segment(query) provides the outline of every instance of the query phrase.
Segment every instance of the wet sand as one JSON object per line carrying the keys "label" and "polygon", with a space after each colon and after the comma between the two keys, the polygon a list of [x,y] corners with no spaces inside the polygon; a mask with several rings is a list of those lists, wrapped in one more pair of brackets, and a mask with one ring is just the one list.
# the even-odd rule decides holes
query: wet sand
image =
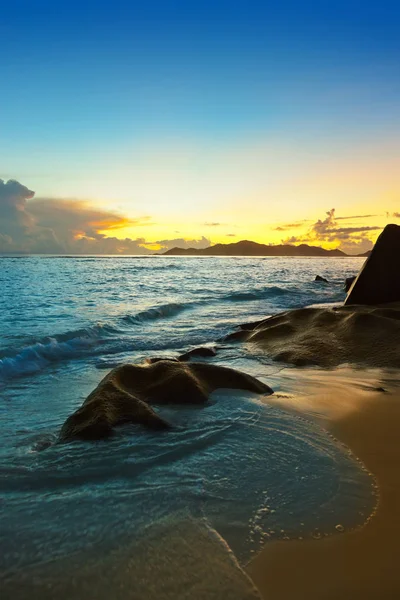
{"label": "wet sand", "polygon": [[1,600],[128,600],[189,600],[195,599],[218,600],[261,600],[259,593],[252,582],[242,569],[231,551],[219,534],[200,521],[194,521],[188,514],[176,514],[152,524],[130,544],[99,551],[94,546],[92,550],[74,553],[69,556],[27,569],[16,578],[5,580],[1,585]]}
{"label": "wet sand", "polygon": [[265,598],[269,600],[303,599],[312,600],[338,599],[367,600],[396,600],[400,595],[400,371],[366,371],[343,368],[334,371],[286,369],[278,375],[287,394],[281,392],[267,400],[287,409],[299,411],[303,416],[317,420],[339,440],[346,444],[376,478],[378,486],[377,509],[364,526],[359,529],[320,539],[280,541],[268,543],[262,552],[249,563],[247,571]]}

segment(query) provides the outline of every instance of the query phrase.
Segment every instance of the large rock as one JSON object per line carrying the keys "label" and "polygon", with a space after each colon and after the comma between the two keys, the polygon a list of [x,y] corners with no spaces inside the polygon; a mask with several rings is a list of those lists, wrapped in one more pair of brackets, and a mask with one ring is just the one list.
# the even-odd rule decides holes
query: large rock
{"label": "large rock", "polygon": [[369,305],[376,305],[400,301],[400,227],[394,224],[386,225],[384,230],[379,237],[370,255],[350,289],[345,302],[346,305],[360,304]]}
{"label": "large rock", "polygon": [[94,391],[89,395],[80,408],[67,419],[62,427],[59,437],[60,441],[71,441],[77,439],[92,440],[105,438],[111,435],[114,427],[126,423],[137,423],[154,430],[167,429],[171,426],[155,412],[149,404],[205,404],[211,392],[219,388],[234,388],[262,394],[271,394],[272,390],[268,386],[251,376],[229,368],[203,363],[195,363],[187,364],[172,360],[161,360],[156,362],[138,365],[128,364],[115,368],[102,380]]}
{"label": "large rock", "polygon": [[258,356],[264,354],[270,359],[299,366],[317,365],[327,369],[342,364],[352,364],[363,367],[390,368],[398,368],[400,364],[400,302],[377,306],[366,305],[331,307],[309,307],[280,313],[262,321],[250,330],[239,329],[225,339],[234,342],[244,342],[252,353]]}

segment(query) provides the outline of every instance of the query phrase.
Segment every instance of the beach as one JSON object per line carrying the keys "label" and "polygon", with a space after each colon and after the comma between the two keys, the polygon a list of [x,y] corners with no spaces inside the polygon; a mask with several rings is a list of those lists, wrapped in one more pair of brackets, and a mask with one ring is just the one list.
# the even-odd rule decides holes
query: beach
{"label": "beach", "polygon": [[284,600],[291,598],[324,599],[350,598],[391,600],[400,596],[400,575],[396,559],[400,551],[400,518],[399,514],[400,496],[400,448],[398,442],[398,434],[400,423],[400,371],[374,372],[344,368],[332,371],[291,370],[287,376],[287,389],[294,391],[293,395],[278,395],[269,400],[317,421],[333,435],[347,445],[375,477],[377,484],[377,508],[364,525],[352,531],[344,531],[341,535],[314,539],[272,542],[248,564],[247,571],[265,598]]}
{"label": "beach", "polygon": [[12,0],[1,3],[0,50],[3,83],[0,105],[0,600],[400,600],[400,25],[400,1],[322,0],[252,1]]}
{"label": "beach", "polygon": [[[0,300],[13,317],[0,319],[3,336],[0,381],[2,398],[0,471],[3,479],[1,511],[2,582],[6,598],[67,598],[162,598],[207,598],[335,598],[350,594],[364,598],[392,598],[400,589],[396,566],[399,486],[396,438],[399,422],[398,305],[367,308],[343,307],[343,280],[363,263],[358,259],[278,259],[248,258],[154,259],[9,259],[1,275],[10,293]],[[165,425],[166,432],[147,429],[148,419],[119,423],[115,413],[104,439],[72,439],[65,426],[92,394],[107,388],[110,369],[116,370],[112,384],[147,402],[151,389],[157,415]],[[331,282],[314,282],[315,272],[322,272]],[[25,294],[22,306],[12,305],[16,293]],[[199,393],[196,404],[185,406],[187,396]],[[207,356],[186,355],[201,345]],[[25,289],[26,276],[34,272],[39,276]],[[248,375],[230,374],[232,368]]]}

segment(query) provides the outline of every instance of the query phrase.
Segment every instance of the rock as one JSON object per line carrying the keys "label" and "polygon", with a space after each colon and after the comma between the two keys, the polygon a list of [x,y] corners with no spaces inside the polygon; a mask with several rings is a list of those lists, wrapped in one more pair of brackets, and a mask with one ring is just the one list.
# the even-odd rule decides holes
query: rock
{"label": "rock", "polygon": [[393,224],[386,226],[376,242],[371,254],[365,263],[349,292],[344,305],[364,304],[365,305],[376,305],[400,301],[400,226]]}
{"label": "rock", "polygon": [[239,327],[242,330],[249,331],[253,330],[258,326],[264,322],[268,317],[261,320],[240,324]]}
{"label": "rock", "polygon": [[319,282],[328,283],[330,282],[325,278],[319,275],[318,274],[315,278],[315,282]]}
{"label": "rock", "polygon": [[207,347],[201,347],[190,350],[179,356],[178,359],[180,361],[186,361],[190,359],[192,357],[196,357],[196,356],[205,358],[208,357],[212,357],[216,356],[217,353],[215,349]]}
{"label": "rock", "polygon": [[345,279],[345,283],[344,288],[347,293],[350,289],[354,281],[356,280],[356,276],[352,276]]}
{"label": "rock", "polygon": [[271,388],[249,375],[232,369],[206,363],[197,363],[187,364],[171,360],[162,360],[152,363],[123,365],[112,370],[86,399],[80,408],[67,419],[61,429],[59,441],[66,442],[79,439],[88,440],[102,439],[111,435],[114,427],[126,423],[137,423],[154,430],[164,430],[172,427],[152,409],[150,404],[195,404],[202,405],[206,403],[211,392],[218,388],[234,388],[262,394],[272,394]]}
{"label": "rock", "polygon": [[248,332],[245,330],[239,330],[225,336],[221,341],[227,342],[231,342],[242,341],[246,339],[246,336]]}
{"label": "rock", "polygon": [[225,339],[233,342],[245,343],[251,352],[257,352],[258,356],[264,354],[270,359],[298,366],[317,365],[325,368],[329,368],[348,363],[363,366],[381,368],[392,367],[397,368],[400,364],[400,303],[378,306],[365,305],[332,307],[311,307],[292,310],[275,315],[253,329],[236,331]]}
{"label": "rock", "polygon": [[178,362],[178,358],[174,357],[169,357],[163,356],[165,357],[150,357],[145,359],[144,362],[147,364],[153,364],[157,362],[164,361],[169,361]]}

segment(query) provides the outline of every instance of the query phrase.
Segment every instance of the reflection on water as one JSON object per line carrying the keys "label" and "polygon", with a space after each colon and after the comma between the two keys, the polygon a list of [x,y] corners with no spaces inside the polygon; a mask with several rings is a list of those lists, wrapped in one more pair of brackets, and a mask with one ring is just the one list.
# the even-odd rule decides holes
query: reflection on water
{"label": "reflection on water", "polygon": [[205,518],[227,541],[241,561],[245,561],[269,539],[305,536],[321,533],[334,533],[338,522],[347,528],[362,524],[373,508],[372,479],[351,456],[348,451],[317,426],[269,404],[268,400],[247,393],[227,391],[212,393],[210,404],[203,408],[165,407],[159,412],[175,426],[173,431],[152,433],[132,425],[121,428],[113,439],[103,442],[54,445],[43,451],[37,452],[38,439],[29,435],[1,469],[3,481],[2,499],[7,508],[3,515],[1,531],[5,537],[2,546],[2,568],[12,573],[22,567],[96,546],[106,552],[124,540],[128,543],[145,527],[177,511],[187,511],[195,518]]}

